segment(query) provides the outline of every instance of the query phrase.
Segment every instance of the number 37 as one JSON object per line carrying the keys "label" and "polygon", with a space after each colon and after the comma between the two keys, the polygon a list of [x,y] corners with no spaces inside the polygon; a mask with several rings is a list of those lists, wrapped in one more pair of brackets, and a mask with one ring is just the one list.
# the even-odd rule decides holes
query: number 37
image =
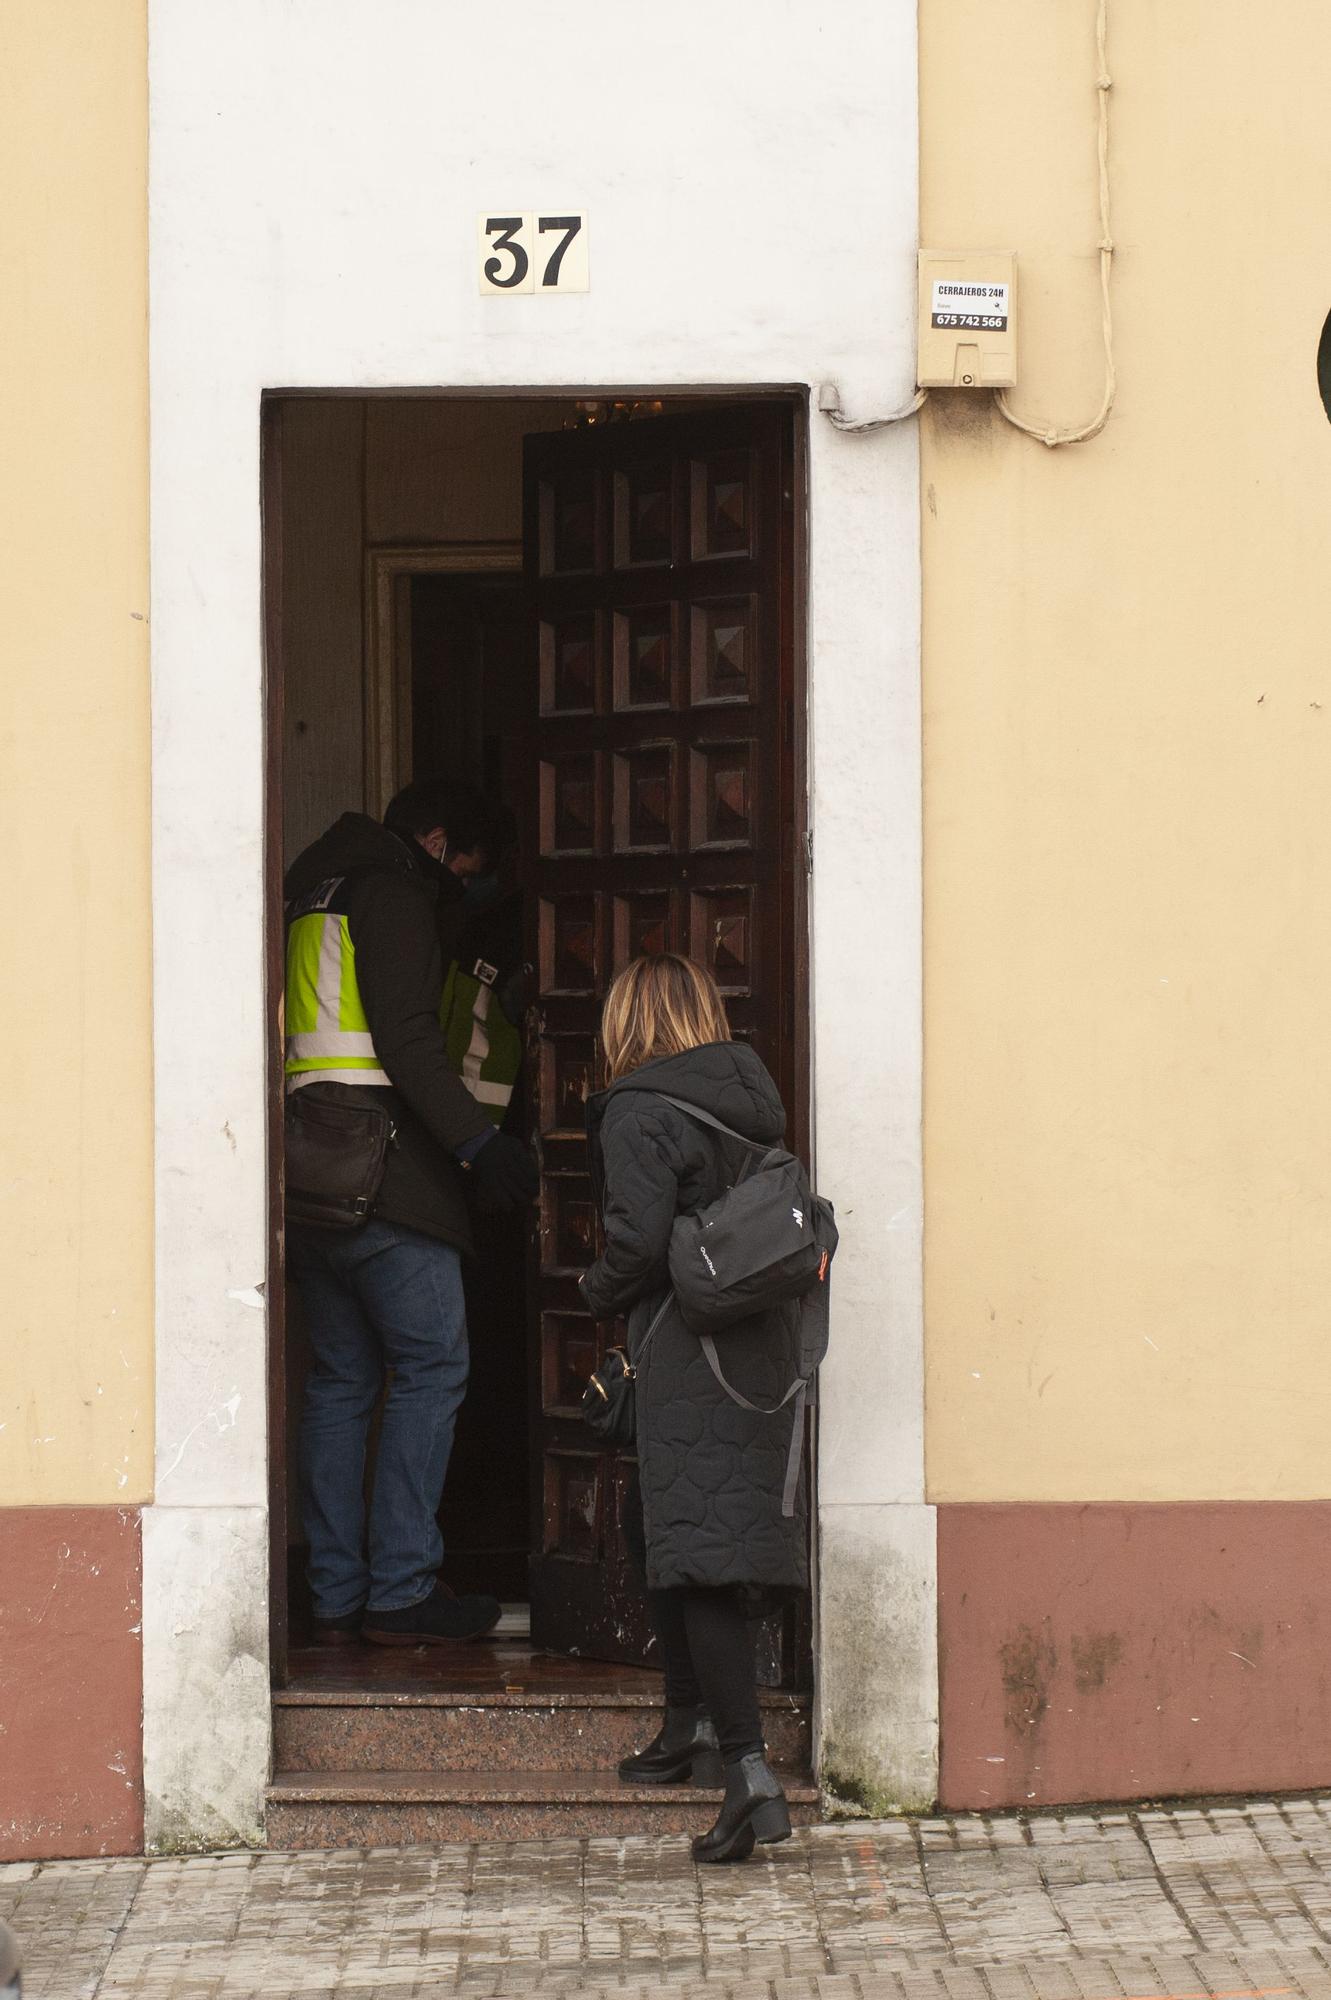
{"label": "number 37", "polygon": [[545,214],[501,214],[486,212],[479,217],[479,290],[484,294],[586,292],[589,288],[589,266],[585,214],[575,213]]}

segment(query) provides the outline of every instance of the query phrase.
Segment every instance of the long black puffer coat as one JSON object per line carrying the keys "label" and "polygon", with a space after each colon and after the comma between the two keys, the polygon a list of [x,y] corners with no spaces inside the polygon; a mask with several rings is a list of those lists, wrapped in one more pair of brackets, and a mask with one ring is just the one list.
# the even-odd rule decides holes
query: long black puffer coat
{"label": "long black puffer coat", "polygon": [[[794,1419],[792,1404],[771,1416],[739,1408],[716,1381],[697,1338],[671,1309],[644,1350],[643,1337],[668,1288],[667,1250],[674,1217],[703,1208],[737,1178],[751,1154],[663,1101],[658,1091],[698,1105],[747,1138],[766,1144],[781,1143],[785,1115],[773,1081],[754,1051],[743,1043],[714,1043],[646,1064],[588,1102],[588,1123],[593,1181],[605,1229],[605,1252],[581,1280],[584,1300],[598,1320],[629,1312],[629,1349],[636,1366],[637,1447],[643,1502],[649,1588],[713,1586],[802,1587],[807,1581],[806,1494],[802,1473],[793,1517],[782,1516],[782,1501]],[[750,1401],[769,1407],[777,1402],[796,1374],[798,1309],[787,1306],[718,1334],[715,1341],[726,1378]]]}

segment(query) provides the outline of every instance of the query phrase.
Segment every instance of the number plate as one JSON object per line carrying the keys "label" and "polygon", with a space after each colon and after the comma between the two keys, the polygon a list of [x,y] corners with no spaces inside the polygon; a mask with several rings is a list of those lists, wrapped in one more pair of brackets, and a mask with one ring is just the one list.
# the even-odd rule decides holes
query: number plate
{"label": "number plate", "polygon": [[482,294],[493,296],[539,293],[586,293],[590,286],[586,213],[568,210],[518,213],[494,210],[482,213],[478,219],[479,287]]}

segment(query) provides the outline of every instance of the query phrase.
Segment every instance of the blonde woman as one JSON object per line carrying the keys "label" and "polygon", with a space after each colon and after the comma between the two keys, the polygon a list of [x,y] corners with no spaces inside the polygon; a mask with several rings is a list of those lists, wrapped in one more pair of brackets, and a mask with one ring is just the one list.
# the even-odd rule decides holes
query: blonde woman
{"label": "blonde woman", "polygon": [[[749,1610],[755,1593],[787,1592],[807,1586],[804,1481],[792,1516],[782,1512],[790,1424],[738,1407],[714,1378],[699,1342],[670,1308],[645,1338],[668,1294],[667,1249],[675,1217],[702,1209],[739,1177],[754,1148],[780,1143],[786,1117],[764,1064],[747,1044],[732,1041],[720,995],[708,970],[687,958],[666,954],[635,961],[613,981],[601,1022],[609,1087],[587,1104],[593,1181],[604,1224],[605,1252],[581,1279],[584,1301],[598,1320],[628,1313],[630,1357],[637,1368],[636,1409],[640,1519],[631,1507],[630,1548],[642,1572],[665,1671],[665,1716],[656,1740],[619,1767],[625,1782],[682,1783],[724,1764],[725,1800],[715,1827],[692,1843],[697,1860],[743,1861],[756,1845],[790,1836],[785,1796],[765,1757]],[[740,1324],[723,1334],[727,1379],[751,1402],[770,1405],[780,1397],[796,1368],[795,1318],[786,1308]],[[728,1139],[668,1101],[672,1098],[710,1114],[741,1136]]]}

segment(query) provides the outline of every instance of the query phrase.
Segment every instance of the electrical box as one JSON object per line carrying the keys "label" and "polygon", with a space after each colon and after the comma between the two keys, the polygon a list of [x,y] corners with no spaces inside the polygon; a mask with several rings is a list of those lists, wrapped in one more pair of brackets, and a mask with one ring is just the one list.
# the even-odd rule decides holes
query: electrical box
{"label": "electrical box", "polygon": [[919,256],[918,386],[933,388],[1008,388],[1016,384],[1016,257],[1012,252],[945,252],[921,250]]}

